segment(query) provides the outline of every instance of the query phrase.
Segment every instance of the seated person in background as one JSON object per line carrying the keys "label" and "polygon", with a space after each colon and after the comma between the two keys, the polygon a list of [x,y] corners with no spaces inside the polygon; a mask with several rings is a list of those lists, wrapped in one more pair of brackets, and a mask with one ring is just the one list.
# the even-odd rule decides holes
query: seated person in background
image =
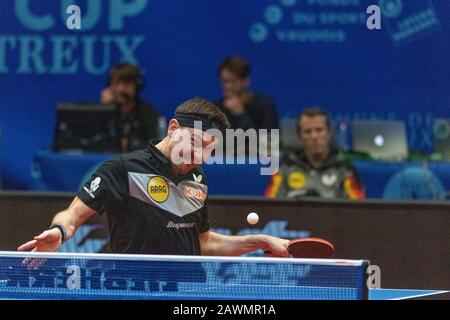
{"label": "seated person in background", "polygon": [[145,103],[139,98],[139,94],[143,86],[143,80],[139,69],[134,65],[127,63],[120,63],[112,68],[108,83],[108,87],[103,90],[101,94],[101,103],[107,104],[114,103],[120,108],[119,125],[120,144],[122,152],[128,152],[145,148],[150,139],[159,138],[158,133],[158,113],[154,107],[147,103]]}
{"label": "seated person in background", "polygon": [[342,159],[337,148],[331,144],[332,132],[330,122],[326,113],[320,108],[311,108],[302,112],[297,119],[297,133],[302,145],[301,150],[292,150],[285,153],[282,164],[278,173],[272,177],[271,181],[266,191],[266,196],[272,198],[287,198],[292,199],[309,196],[328,198],[364,199],[364,190],[356,172],[351,163]]}
{"label": "seated person in background", "polygon": [[269,98],[253,92],[249,90],[250,82],[250,67],[246,60],[237,56],[232,56],[222,61],[218,69],[218,74],[220,79],[223,92],[223,97],[216,103],[227,116],[230,122],[232,129],[241,129],[246,130],[251,128],[256,129],[274,129],[278,128],[278,120],[275,106]]}

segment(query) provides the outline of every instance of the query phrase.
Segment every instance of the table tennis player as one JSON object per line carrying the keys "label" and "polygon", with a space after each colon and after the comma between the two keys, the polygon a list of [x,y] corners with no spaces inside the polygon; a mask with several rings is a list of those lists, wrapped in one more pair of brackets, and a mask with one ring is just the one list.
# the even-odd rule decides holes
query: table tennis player
{"label": "table tennis player", "polygon": [[[146,149],[116,156],[102,164],[81,189],[68,208],[56,214],[49,229],[44,231],[32,240],[20,246],[18,251],[57,251],[63,243],[72,237],[79,226],[96,213],[107,215],[110,245],[112,253],[143,254],[209,255],[228,256],[236,256],[261,249],[276,257],[288,257],[288,240],[260,234],[256,235],[235,236],[223,235],[209,230],[207,201],[208,189],[205,174],[198,164],[206,160],[206,150],[213,147],[219,141],[205,131],[212,129],[223,131],[230,126],[225,115],[212,103],[200,97],[185,101],[177,107],[174,118],[168,122],[167,136],[159,142],[150,142]],[[188,156],[177,151],[183,149],[183,143],[194,146]],[[194,129],[194,122],[201,122],[202,130]],[[179,139],[180,135],[186,138],[186,134],[190,139]]]}

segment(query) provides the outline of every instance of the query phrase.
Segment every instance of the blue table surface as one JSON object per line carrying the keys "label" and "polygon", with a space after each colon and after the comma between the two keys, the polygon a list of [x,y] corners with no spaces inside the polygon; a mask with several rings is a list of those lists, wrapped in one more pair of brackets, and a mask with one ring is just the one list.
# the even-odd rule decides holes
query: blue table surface
{"label": "blue table surface", "polygon": [[406,299],[414,297],[423,296],[428,296],[432,297],[435,294],[446,292],[449,293],[450,291],[425,290],[420,290],[398,289],[373,289],[369,291],[369,300],[387,300]]}

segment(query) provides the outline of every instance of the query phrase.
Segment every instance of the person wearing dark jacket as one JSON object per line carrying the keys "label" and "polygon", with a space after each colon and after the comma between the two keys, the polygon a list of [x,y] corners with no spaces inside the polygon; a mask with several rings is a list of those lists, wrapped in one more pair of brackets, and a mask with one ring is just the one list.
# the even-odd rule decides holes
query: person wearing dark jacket
{"label": "person wearing dark jacket", "polygon": [[266,196],[270,198],[283,198],[294,199],[304,197],[318,197],[332,199],[340,198],[355,199],[364,199],[365,195],[363,185],[355,169],[350,162],[343,159],[338,149],[331,144],[332,134],[330,122],[326,113],[321,108],[311,108],[304,111],[299,115],[297,123],[297,132],[302,145],[301,150],[289,150],[285,152],[283,162],[278,173],[271,177],[271,181],[266,191]]}
{"label": "person wearing dark jacket", "polygon": [[108,104],[114,103],[118,108],[119,118],[118,120],[120,140],[120,148],[121,152],[129,152],[145,148],[148,144],[149,140],[159,138],[158,127],[159,112],[149,103],[147,103],[140,99],[139,94],[143,86],[143,79],[140,71],[138,67],[129,63],[120,63],[111,69],[108,83],[108,87],[103,90],[101,94],[101,103]]}
{"label": "person wearing dark jacket", "polygon": [[220,98],[217,103],[223,113],[228,117],[232,129],[278,129],[278,118],[275,106],[271,99],[261,94],[249,90],[250,84],[250,67],[247,61],[238,56],[233,56],[223,60],[218,69],[218,73],[221,83],[223,93],[223,97]]}

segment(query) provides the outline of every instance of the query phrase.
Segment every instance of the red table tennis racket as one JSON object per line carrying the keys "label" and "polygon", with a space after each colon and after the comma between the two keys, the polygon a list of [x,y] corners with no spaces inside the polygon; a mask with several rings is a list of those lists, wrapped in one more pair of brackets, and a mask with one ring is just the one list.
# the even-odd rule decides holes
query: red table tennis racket
{"label": "red table tennis racket", "polygon": [[323,239],[317,238],[299,238],[291,240],[288,246],[288,250],[292,257],[297,258],[311,258],[324,259],[332,257],[334,252],[334,248],[333,244]]}

